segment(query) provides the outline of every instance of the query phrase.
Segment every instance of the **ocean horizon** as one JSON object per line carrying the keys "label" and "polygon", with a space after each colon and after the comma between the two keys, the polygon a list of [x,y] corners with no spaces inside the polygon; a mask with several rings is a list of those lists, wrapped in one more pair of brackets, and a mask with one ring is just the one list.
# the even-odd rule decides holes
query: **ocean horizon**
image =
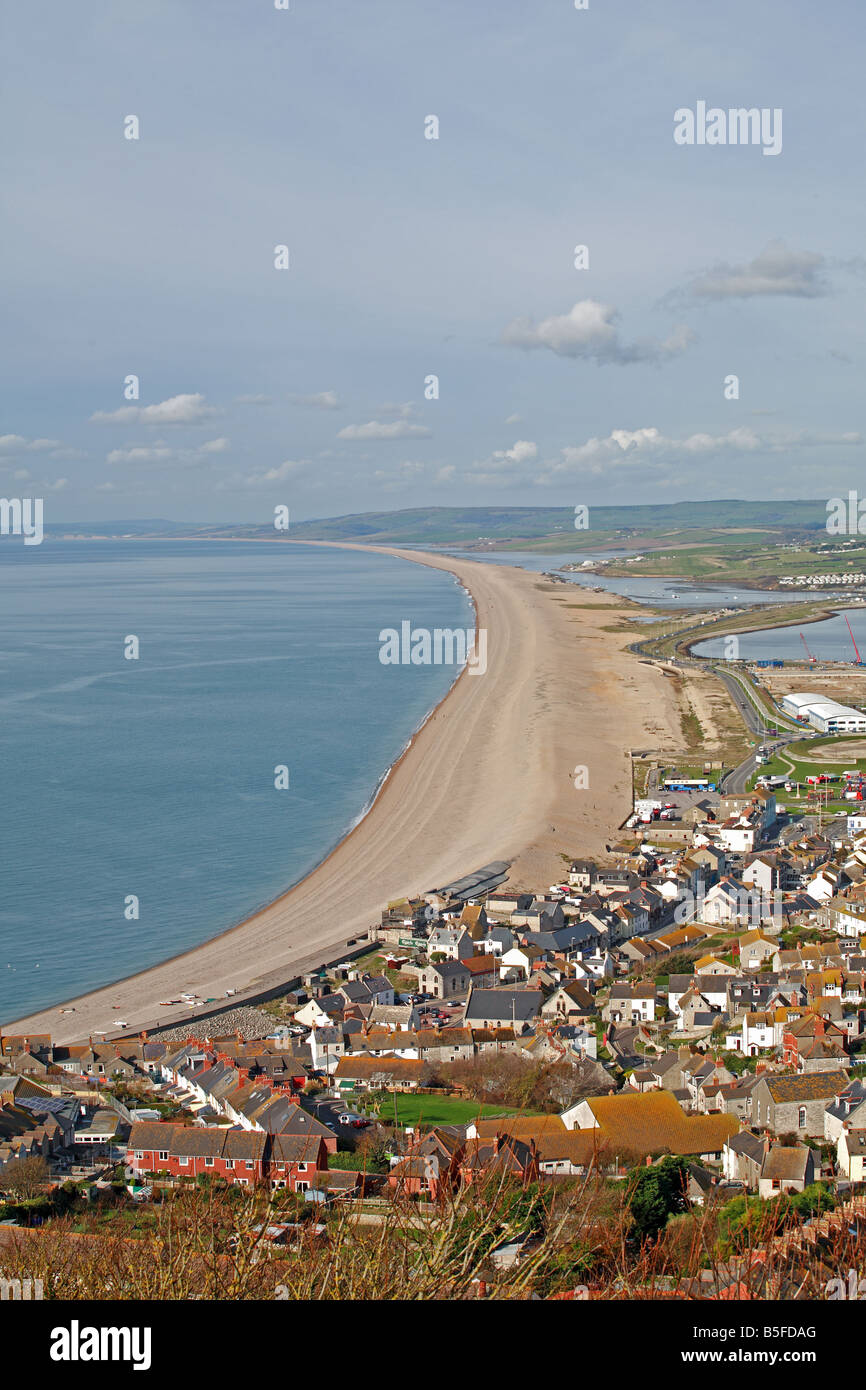
{"label": "ocean horizon", "polygon": [[[0,545],[0,568],[6,599],[0,619],[0,750],[9,783],[2,823],[3,892],[0,912],[0,1019],[11,1020],[151,966],[229,929],[284,892],[324,859],[369,807],[384,776],[459,673],[454,665],[382,665],[378,633],[408,620],[416,627],[473,629],[474,611],[469,596],[452,575],[391,556],[303,545],[138,539],[132,540],[51,540],[40,546]],[[288,788],[274,787],[277,767],[287,768]],[[138,659],[126,659],[130,636],[139,639]]]}

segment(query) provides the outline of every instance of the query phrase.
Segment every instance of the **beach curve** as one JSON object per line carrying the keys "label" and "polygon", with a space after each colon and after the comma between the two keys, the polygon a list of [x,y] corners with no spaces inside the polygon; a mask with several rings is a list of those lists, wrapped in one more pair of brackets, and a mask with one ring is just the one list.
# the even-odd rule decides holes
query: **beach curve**
{"label": "beach curve", "polygon": [[[236,990],[233,1005],[317,966],[375,923],[388,902],[433,890],[497,859],[511,862],[510,884],[540,890],[563,876],[563,855],[599,853],[629,810],[631,791],[627,749],[648,738],[650,709],[656,724],[672,699],[656,669],[637,664],[625,650],[630,634],[611,632],[617,596],[591,594],[519,569],[426,552],[345,542],[302,542],[383,554],[451,572],[472,596],[478,627],[487,631],[486,671],[464,670],[392,767],[367,812],[324,860],[288,891],[237,925],[167,961],[66,1002],[76,1011],[60,1014],[60,1003],[3,1026],[5,1031],[49,1033],[59,1043],[117,1029],[112,1017],[123,1019],[129,1032],[190,1019],[189,1007],[160,1008],[160,1001],[186,992],[221,999],[229,988]],[[584,785],[575,787],[577,768],[585,769]]]}

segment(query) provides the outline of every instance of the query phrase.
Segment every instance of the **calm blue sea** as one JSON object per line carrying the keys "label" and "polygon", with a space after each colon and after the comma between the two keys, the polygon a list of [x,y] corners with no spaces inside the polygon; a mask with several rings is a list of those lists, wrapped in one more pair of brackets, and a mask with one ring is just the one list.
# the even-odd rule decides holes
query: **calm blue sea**
{"label": "calm blue sea", "polygon": [[[450,667],[383,666],[379,659],[379,630],[409,620],[417,627],[474,627],[472,603],[451,575],[390,557],[273,543],[46,540],[40,547],[0,541],[0,763],[4,782],[0,816],[0,1020],[7,1020],[141,969],[228,928],[296,882],[333,847],[363,812],[385,771],[458,673]],[[124,901],[134,893],[141,902],[138,922],[124,919]],[[139,660],[124,659],[124,638],[139,637]],[[274,789],[275,766],[289,768],[289,790]]]}

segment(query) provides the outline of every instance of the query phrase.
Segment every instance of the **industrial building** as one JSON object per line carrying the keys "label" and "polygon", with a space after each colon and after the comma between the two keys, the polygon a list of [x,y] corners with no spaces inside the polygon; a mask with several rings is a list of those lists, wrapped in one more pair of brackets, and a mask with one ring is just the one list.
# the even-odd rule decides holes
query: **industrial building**
{"label": "industrial building", "polygon": [[806,720],[816,729],[824,733],[834,734],[866,732],[866,714],[852,707],[846,706],[813,693],[791,693],[782,697],[781,706],[785,713],[801,720]]}

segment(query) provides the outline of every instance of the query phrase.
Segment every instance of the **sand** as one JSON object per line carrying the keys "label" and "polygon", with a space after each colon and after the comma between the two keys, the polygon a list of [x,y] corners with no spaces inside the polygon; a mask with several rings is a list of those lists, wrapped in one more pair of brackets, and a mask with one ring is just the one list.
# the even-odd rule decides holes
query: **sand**
{"label": "sand", "polygon": [[221,999],[229,987],[238,991],[233,1003],[338,956],[348,940],[377,922],[388,901],[434,890],[494,860],[511,861],[510,885],[542,891],[563,878],[564,856],[599,856],[631,809],[630,749],[657,743],[660,730],[670,743],[679,730],[678,699],[656,667],[640,663],[624,649],[637,633],[622,622],[622,602],[613,594],[595,594],[510,567],[392,548],[348,545],[453,572],[472,594],[480,627],[487,629],[487,668],[483,675],[464,671],[392,770],[370,812],[319,866],[288,892],[241,924],[173,959],[71,1001],[76,1012],[61,1015],[58,1005],[4,1026],[2,1031],[50,1033],[56,1042],[71,1042],[126,1024],[128,1033],[190,1016],[187,1007],[160,1008],[160,1001],[188,992]]}

